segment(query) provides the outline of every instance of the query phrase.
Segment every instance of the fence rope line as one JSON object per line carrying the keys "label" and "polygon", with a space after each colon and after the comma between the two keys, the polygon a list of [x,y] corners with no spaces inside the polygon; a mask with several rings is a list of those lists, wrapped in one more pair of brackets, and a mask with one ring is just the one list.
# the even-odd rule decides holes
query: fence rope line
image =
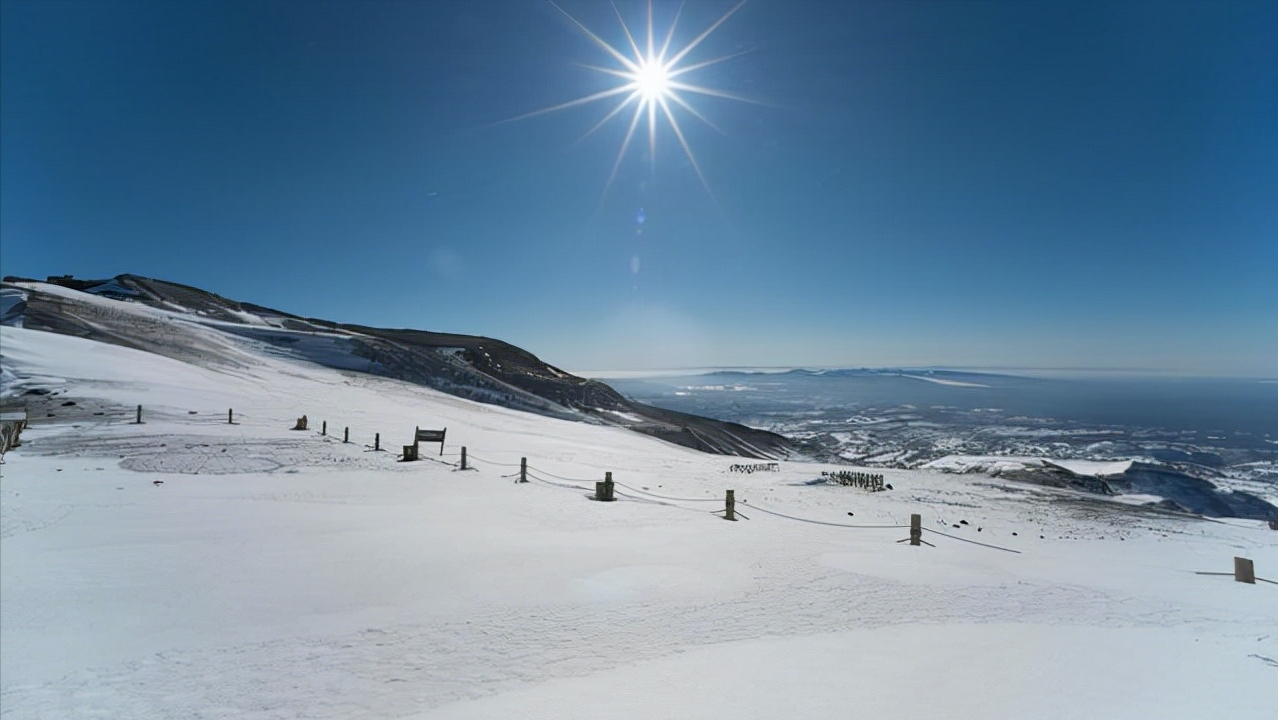
{"label": "fence rope line", "polygon": [[477,460],[483,463],[496,466],[505,467],[520,467],[520,463],[503,463],[487,460],[473,454],[468,451],[468,460]]}
{"label": "fence rope line", "polygon": [[[1233,572],[1198,571],[1194,571],[1194,574],[1206,576],[1223,576],[1234,577],[1237,575]],[[1278,581],[1268,579],[1256,576],[1253,579],[1258,582],[1263,582],[1278,585]]]}
{"label": "fence rope line", "polygon": [[837,527],[860,529],[908,529],[909,525],[865,525],[831,522],[798,517],[766,509],[758,505],[748,503],[744,500],[740,503],[749,508],[767,513],[776,516],[796,521],[814,524]]}
{"label": "fence rope line", "polygon": [[677,505],[661,500],[653,500],[648,497],[641,497],[634,495],[628,495],[618,490],[613,490],[613,495],[618,495],[634,503],[646,503],[650,505],[661,505],[667,508],[674,508],[677,510],[688,510],[689,513],[703,514],[706,510],[699,510],[696,508],[685,508],[685,506]]}
{"label": "fence rope line", "polygon": [[697,513],[701,515],[704,511],[693,508],[689,508],[658,500],[640,497],[631,495],[618,491],[614,490],[614,494],[632,501],[644,503],[660,505]]}
{"label": "fence rope line", "polygon": [[[555,482],[542,478],[531,472],[527,472],[527,476],[533,479],[548,485],[565,488],[577,490],[593,492],[594,488],[590,487],[586,487],[564,483]],[[513,474],[518,476],[518,473]]]}
{"label": "fence rope line", "polygon": [[[492,461],[468,452],[468,459],[499,467],[518,468],[528,477],[549,486],[588,492],[592,492],[594,488],[573,484],[579,482],[593,482],[589,479],[566,477],[522,463],[505,463]],[[636,495],[619,492],[614,493],[631,501],[667,506],[699,513],[704,511],[673,504],[680,502],[723,502],[716,498],[687,498],[662,495],[630,486],[623,483],[613,483],[629,490]],[[870,525],[841,523],[800,517],[768,509],[742,500],[742,505],[777,517],[810,524],[853,529],[908,529],[909,525]],[[922,530],[944,537],[979,546],[1021,555],[1021,551],[968,539],[924,527]],[[420,459],[455,468],[460,467],[460,462],[451,462],[424,455]],[[321,433],[321,438],[328,442],[336,442],[336,437]],[[535,473],[541,473],[565,482],[555,482],[541,477]],[[452,457],[459,455],[458,451],[444,451],[440,453]],[[520,471],[500,476],[506,478],[519,477]],[[1278,581],[1257,577],[1258,581],[1274,584]],[[711,514],[725,511],[715,509]],[[402,458],[403,454],[397,454],[396,458]],[[0,464],[4,455],[0,454]]]}
{"label": "fence rope line", "polygon": [[723,498],[682,498],[662,495],[639,489],[633,487],[619,482],[614,482],[615,485],[626,488],[636,493],[642,494],[661,499],[678,502],[709,502],[724,503]]}
{"label": "fence rope line", "polygon": [[[616,495],[623,497],[631,501],[665,506],[697,513],[699,514],[703,511],[685,507],[662,501],[629,495],[624,492],[614,491]],[[581,486],[547,480],[531,472],[527,472],[528,477],[543,484],[553,487],[576,490],[589,493],[593,493],[595,488]]]}
{"label": "fence rope line", "polygon": [[[699,513],[704,511],[673,504],[679,502],[724,502],[717,498],[683,498],[663,495],[640,489],[618,482],[614,484],[632,491],[635,495],[619,492],[614,493],[633,501],[667,506]],[[580,482],[590,483],[591,479],[566,477],[524,463],[522,467],[527,477],[549,486],[588,492],[592,492],[594,488],[573,484]],[[740,504],[774,516],[795,521],[825,526],[855,529],[908,529],[909,525],[867,525],[831,522],[795,516],[767,509],[744,501]],[[955,536],[925,527],[923,530],[955,540],[1020,555],[1020,551]],[[483,463],[500,467],[521,467],[520,464],[489,461],[468,451],[468,458]],[[424,457],[429,460],[452,467],[458,467],[459,463],[442,461],[434,458]],[[541,477],[535,473],[540,473],[565,482],[555,482]],[[520,476],[520,471],[500,476],[505,479]],[[723,510],[714,510],[712,514]]]}
{"label": "fence rope line", "polygon": [[557,479],[569,482],[595,482],[594,480],[586,478],[574,478],[562,476],[550,472],[540,468],[536,468],[532,465],[528,465],[528,470],[533,470]]}
{"label": "fence rope line", "polygon": [[960,537],[937,531],[927,527],[922,527],[923,531],[929,532],[949,538],[989,548],[1017,554],[1021,554],[1022,551],[1011,549]]}

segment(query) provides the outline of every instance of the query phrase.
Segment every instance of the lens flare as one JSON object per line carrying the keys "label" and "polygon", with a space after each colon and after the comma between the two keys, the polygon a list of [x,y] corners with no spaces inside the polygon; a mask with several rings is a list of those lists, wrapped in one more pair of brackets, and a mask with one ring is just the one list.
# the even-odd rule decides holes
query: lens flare
{"label": "lens flare", "polygon": [[628,109],[632,110],[627,129],[605,187],[610,187],[638,129],[643,125],[648,137],[648,154],[650,162],[654,162],[658,127],[664,122],[670,129],[705,189],[709,192],[709,185],[676,116],[675,106],[714,129],[719,130],[690,103],[687,96],[698,95],[748,102],[754,101],[719,89],[687,82],[685,75],[742,55],[746,50],[693,63],[684,62],[692,52],[748,1],[741,0],[680,49],[672,51],[671,44],[683,7],[681,3],[658,48],[651,0],[647,1],[645,45],[642,49],[614,2],[612,6],[627,42],[623,50],[610,45],[552,0],[547,0],[583,34],[617,63],[613,67],[585,66],[591,69],[618,79],[619,83],[611,88],[509,119],[513,121],[619,97],[620,101],[595,125],[581,137],[588,137]]}

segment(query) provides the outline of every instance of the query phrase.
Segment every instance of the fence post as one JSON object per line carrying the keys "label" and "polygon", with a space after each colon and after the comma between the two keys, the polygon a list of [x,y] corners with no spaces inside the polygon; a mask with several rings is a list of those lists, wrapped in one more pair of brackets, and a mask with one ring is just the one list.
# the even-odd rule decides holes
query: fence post
{"label": "fence post", "polygon": [[375,441],[374,450],[379,452],[380,448],[380,433],[375,433]]}
{"label": "fence post", "polygon": [[732,521],[736,521],[735,512],[735,503],[734,490],[730,489],[726,490],[725,503],[725,519]]}
{"label": "fence post", "polygon": [[344,428],[344,436],[343,443],[349,443],[349,428],[348,426]]}
{"label": "fence post", "polygon": [[1251,584],[1255,584],[1254,562],[1250,559],[1241,557],[1234,557],[1234,577],[1236,581]]}
{"label": "fence post", "polygon": [[600,501],[614,501],[614,484],[612,480],[612,474],[610,471],[605,473],[605,480],[596,482],[595,495],[594,499]]}
{"label": "fence post", "polygon": [[138,404],[136,410],[136,417],[135,424],[142,424],[142,405]]}
{"label": "fence post", "polygon": [[228,424],[234,424],[233,419],[233,407],[232,409],[228,409]]}
{"label": "fence post", "polygon": [[462,446],[461,449],[460,470],[467,470],[467,450],[465,446]]}
{"label": "fence post", "polygon": [[322,422],[321,436],[326,436],[327,424],[326,420]]}
{"label": "fence post", "polygon": [[527,464],[526,457],[521,457],[520,470],[520,475],[519,482],[524,483],[528,482],[527,477]]}
{"label": "fence post", "polygon": [[921,514],[911,514],[910,521],[910,535],[909,540],[911,546],[920,546],[922,535],[921,518]]}

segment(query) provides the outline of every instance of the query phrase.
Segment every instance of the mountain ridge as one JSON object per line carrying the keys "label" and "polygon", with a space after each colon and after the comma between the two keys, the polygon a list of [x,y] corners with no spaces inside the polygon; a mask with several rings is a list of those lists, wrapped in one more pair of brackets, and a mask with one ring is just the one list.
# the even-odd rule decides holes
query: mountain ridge
{"label": "mountain ridge", "polygon": [[[390,329],[304,317],[253,303],[237,301],[197,287],[131,274],[122,274],[108,279],[80,279],[69,275],[51,276],[45,281],[13,276],[3,278],[5,291],[22,297],[5,299],[3,323],[87,338],[157,353],[195,364],[242,363],[220,346],[229,336],[268,352],[281,353],[326,366],[408,381],[464,398],[565,419],[620,426],[687,447],[711,453],[765,459],[787,458],[800,450],[791,440],[770,432],[730,422],[657,408],[630,400],[603,382],[576,376],[541,360],[531,352],[494,338],[405,328]],[[143,305],[165,314],[150,318],[124,311],[128,305]],[[213,334],[176,327],[174,320],[188,321]],[[89,299],[121,304],[117,307]]]}

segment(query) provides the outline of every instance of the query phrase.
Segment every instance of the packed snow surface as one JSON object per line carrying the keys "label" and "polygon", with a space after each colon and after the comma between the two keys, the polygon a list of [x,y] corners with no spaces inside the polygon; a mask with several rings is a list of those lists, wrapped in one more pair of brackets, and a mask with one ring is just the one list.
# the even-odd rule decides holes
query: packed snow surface
{"label": "packed snow surface", "polygon": [[[475,403],[414,386],[237,347],[235,365],[213,369],[77,338],[5,326],[0,332],[7,403],[43,398],[44,409],[0,468],[0,714],[5,718],[343,718],[805,718],[914,716],[947,718],[1271,718],[1278,701],[1278,586],[1194,572],[1230,572],[1235,555],[1254,558],[1257,575],[1278,580],[1278,536],[1258,521],[1212,522],[1086,502],[1070,491],[929,470],[877,470],[895,489],[880,494],[809,482],[833,466],[781,462],[779,472],[732,474],[733,458],[702,454],[620,429],[557,420]],[[446,448],[423,444],[420,463],[395,462],[416,427],[449,429]],[[903,544],[910,513],[922,513],[929,548]],[[618,503],[588,500],[606,470],[617,480]],[[716,514],[729,487],[745,520],[726,522]],[[531,483],[514,482],[526,457]],[[310,430],[289,429],[305,413]],[[459,470],[461,445],[473,470]]]}

